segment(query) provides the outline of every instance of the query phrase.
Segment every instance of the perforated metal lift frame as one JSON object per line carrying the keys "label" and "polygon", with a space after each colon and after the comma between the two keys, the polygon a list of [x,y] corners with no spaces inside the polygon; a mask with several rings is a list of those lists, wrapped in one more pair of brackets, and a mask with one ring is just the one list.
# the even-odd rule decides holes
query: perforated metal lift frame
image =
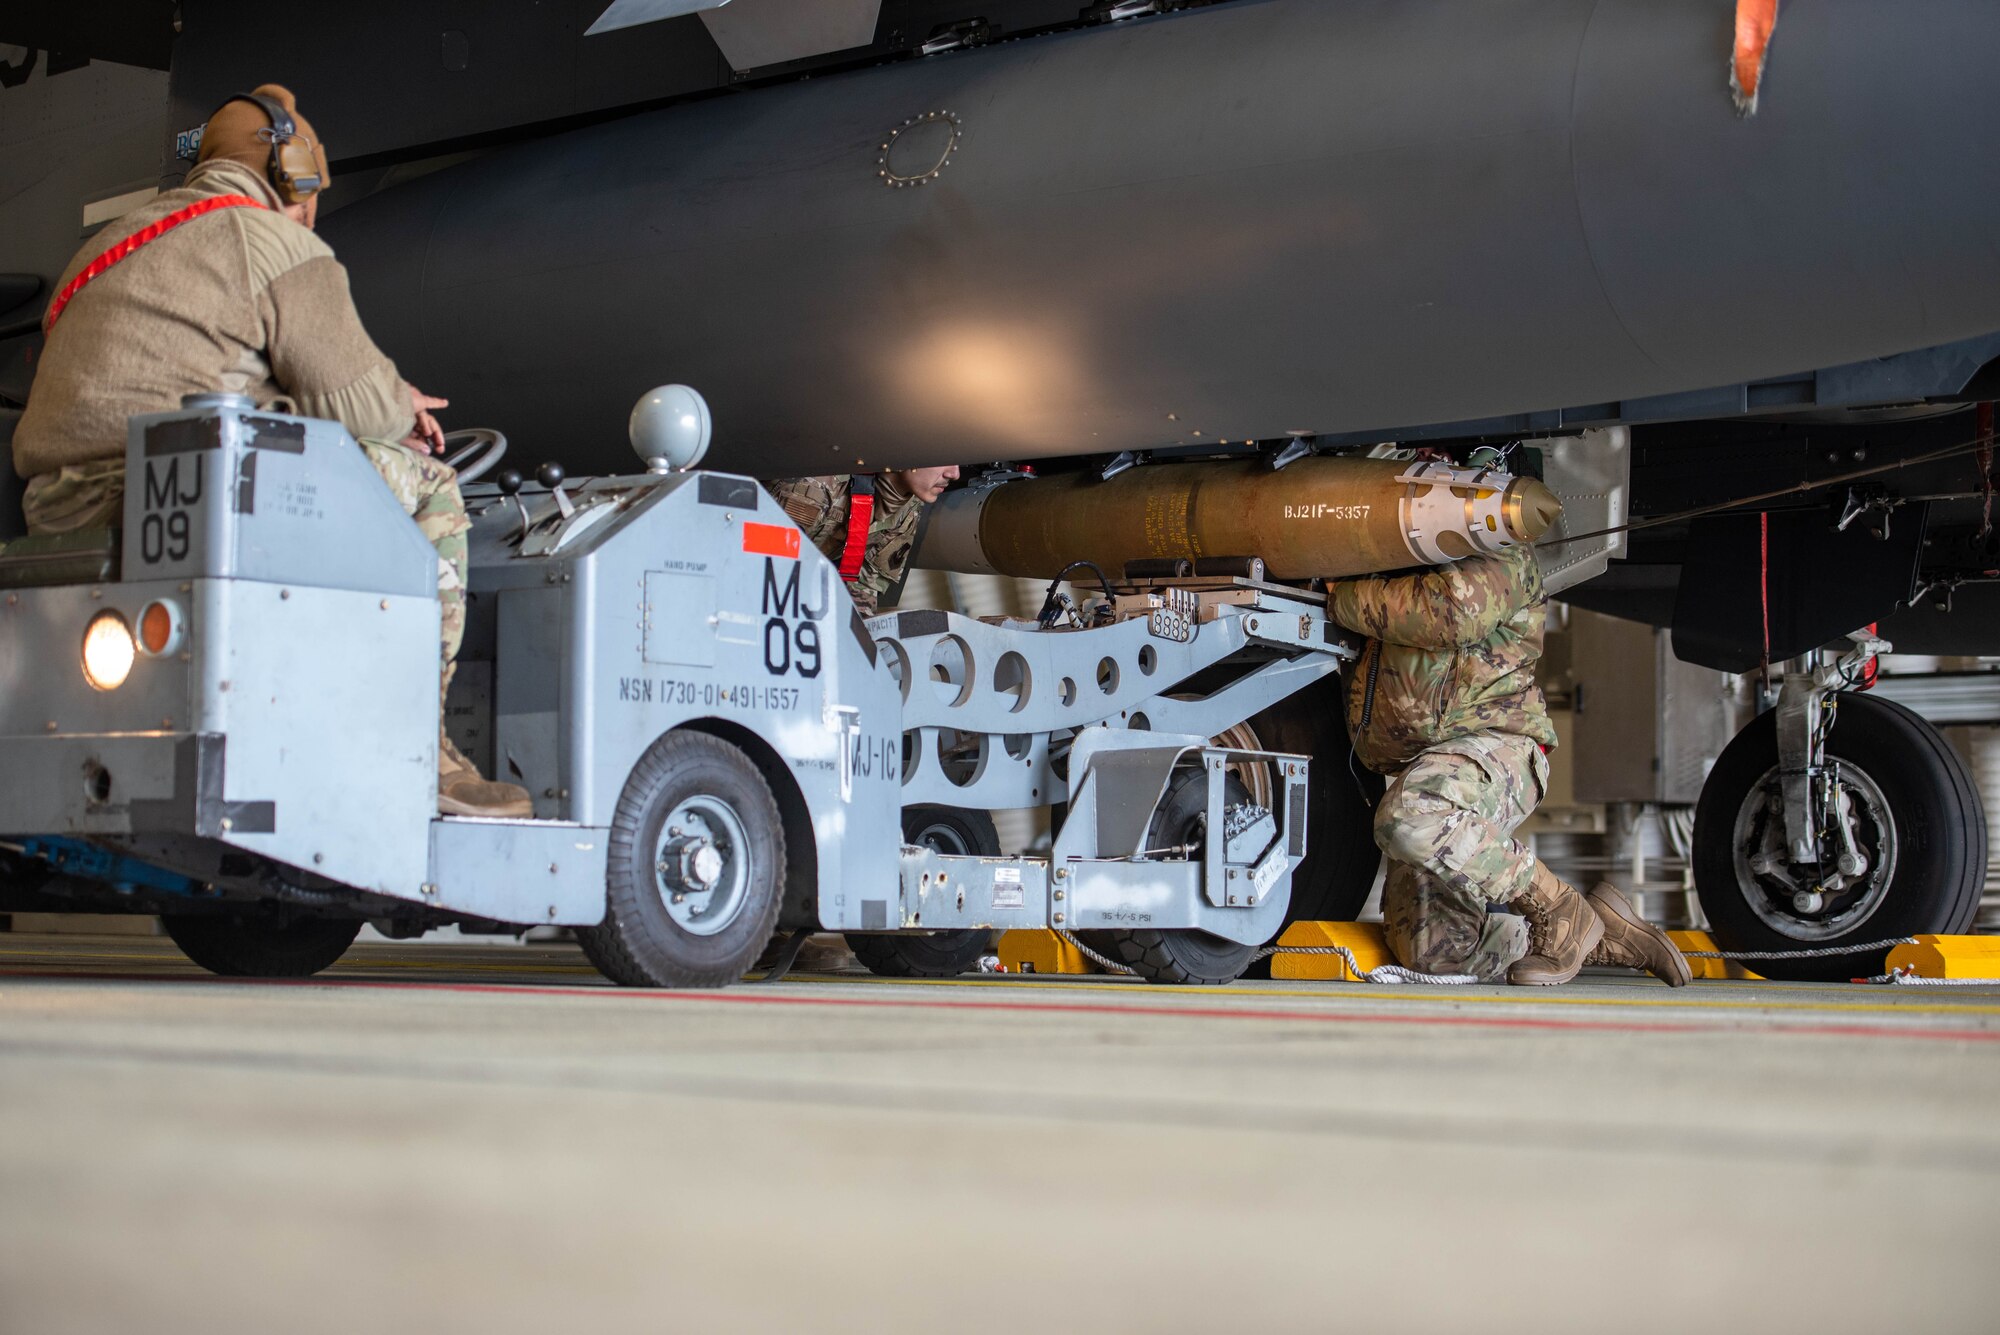
{"label": "perforated metal lift frame", "polygon": [[[953,613],[925,611],[881,616],[868,624],[902,691],[905,746],[904,801],[1000,810],[1051,804],[1065,789],[1063,762],[1070,738],[1089,726],[1212,738],[1337,671],[1354,653],[1316,596],[1278,587],[1233,580],[1198,592],[1199,616],[1190,642],[1157,635],[1148,617],[1136,616],[1104,628],[1047,631],[992,625]],[[1242,673],[1219,688],[1197,695],[1187,690],[1191,679],[1233,663]]]}
{"label": "perforated metal lift frame", "polygon": [[[1071,760],[1070,811],[1049,858],[982,858],[944,855],[922,847],[902,850],[901,913],[895,926],[910,930],[1121,929],[1198,929],[1243,944],[1261,943],[1279,930],[1289,905],[1291,873],[1306,854],[1306,757],[1210,746],[1200,737],[1091,728],[1079,735]],[[1178,773],[1197,769],[1205,788],[1204,837],[1197,857],[1162,856],[1146,846],[1155,813]],[[1229,769],[1244,762],[1273,764],[1277,777],[1273,807],[1232,838],[1225,836]]]}

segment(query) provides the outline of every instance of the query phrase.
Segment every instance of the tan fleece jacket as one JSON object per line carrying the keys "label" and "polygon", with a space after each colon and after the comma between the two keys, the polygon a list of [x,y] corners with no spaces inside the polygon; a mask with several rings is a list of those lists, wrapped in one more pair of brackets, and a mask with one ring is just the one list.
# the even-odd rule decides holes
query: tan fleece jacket
{"label": "tan fleece jacket", "polygon": [[175,409],[184,395],[217,391],[245,394],[262,407],[341,421],[353,436],[402,439],[415,424],[409,388],[364,331],[350,295],[346,272],[314,232],[282,215],[278,198],[259,171],[218,158],[196,167],[182,187],[162,194],[88,240],[57,284],[56,291],[116,242],[204,197],[242,193],[269,207],[222,209],[189,221],[142,247],[80,290],[50,331],[14,442],[14,469],[25,478],[73,464],[124,456],[127,416]]}

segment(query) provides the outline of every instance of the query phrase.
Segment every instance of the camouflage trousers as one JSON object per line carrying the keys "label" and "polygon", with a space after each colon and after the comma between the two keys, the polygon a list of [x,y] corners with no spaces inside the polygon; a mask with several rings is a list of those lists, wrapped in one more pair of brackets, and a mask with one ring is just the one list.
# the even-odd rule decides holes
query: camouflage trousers
{"label": "camouflage trousers", "polygon": [[1508,967],[1528,953],[1528,924],[1519,915],[1489,911],[1489,906],[1508,903],[1531,887],[1536,859],[1513,834],[1541,800],[1547,784],[1547,759],[1533,739],[1508,733],[1479,733],[1426,750],[1392,780],[1376,812],[1375,841],[1390,860],[1382,900],[1387,946],[1403,966],[1434,974],[1472,974],[1486,981],[1505,982]]}
{"label": "camouflage trousers", "polygon": [[441,619],[441,695],[448,690],[466,628],[466,594],[469,553],[466,536],[471,526],[459,488],[455,470],[441,460],[388,441],[364,438],[358,443],[398,501],[438,552],[438,591]]}
{"label": "camouflage trousers", "polygon": [[[443,687],[448,687],[464,634],[469,521],[453,469],[441,461],[383,440],[363,439],[359,445],[397,500],[437,550]],[[112,526],[122,522],[125,481],[123,458],[67,466],[56,472],[36,475],[29,483],[22,503],[30,534],[54,534]]]}
{"label": "camouflage trousers", "polygon": [[123,457],[65,466],[54,472],[37,474],[28,481],[22,504],[29,535],[59,535],[88,529],[116,527],[122,522],[125,462]]}

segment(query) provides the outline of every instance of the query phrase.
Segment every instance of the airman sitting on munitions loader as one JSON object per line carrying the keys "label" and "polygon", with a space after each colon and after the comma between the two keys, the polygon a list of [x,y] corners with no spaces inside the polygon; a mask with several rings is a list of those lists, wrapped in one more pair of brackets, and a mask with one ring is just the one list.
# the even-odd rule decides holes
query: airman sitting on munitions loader
{"label": "airman sitting on munitions loader", "polygon": [[[365,333],[350,296],[346,272],[314,232],[319,196],[329,179],[326,153],[287,88],[270,83],[226,101],[206,126],[198,163],[184,183],[120,219],[111,238],[93,237],[72,260],[43,321],[47,340],[14,443],[15,468],[29,482],[23,504],[31,536],[114,526],[123,518],[127,417],[179,408],[183,396],[218,392],[245,395],[259,406],[342,422],[439,554],[443,682],[448,685],[464,630],[468,521],[453,469],[430,455],[443,449],[443,432],[429,410],[447,405],[407,384]],[[439,805],[446,814],[527,817],[533,811],[525,789],[488,781],[441,735]]]}
{"label": "airman sitting on munitions loader", "polygon": [[805,477],[772,481],[768,488],[811,543],[836,564],[863,616],[874,616],[881,600],[900,584],[915,544],[924,505],[934,502],[961,472],[956,465],[886,472],[874,475]]}
{"label": "airman sitting on munitions loader", "polygon": [[1546,598],[1533,550],[1517,547],[1410,574],[1337,581],[1329,585],[1331,619],[1370,638],[1352,673],[1348,704],[1351,735],[1362,763],[1392,777],[1375,819],[1375,840],[1390,860],[1382,901],[1387,943],[1403,966],[1433,974],[1469,974],[1490,982],[1547,985],[1569,982],[1586,963],[1640,968],[1677,987],[1691,980],[1688,964],[1662,931],[1644,922],[1614,886],[1601,882],[1583,896],[1532,855],[1512,834],[1544,797],[1548,774],[1547,750],[1556,740],[1534,672],[1542,652]]}

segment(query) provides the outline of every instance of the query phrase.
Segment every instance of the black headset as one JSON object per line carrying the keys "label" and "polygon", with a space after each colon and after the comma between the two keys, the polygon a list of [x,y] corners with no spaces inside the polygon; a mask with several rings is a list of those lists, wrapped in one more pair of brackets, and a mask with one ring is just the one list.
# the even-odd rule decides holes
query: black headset
{"label": "black headset", "polygon": [[245,101],[259,106],[271,121],[270,127],[259,131],[259,136],[271,146],[267,175],[273,187],[286,204],[303,204],[323,189],[325,184],[312,141],[300,135],[291,113],[276,99],[258,93],[236,93],[224,101],[223,106],[236,101]]}

